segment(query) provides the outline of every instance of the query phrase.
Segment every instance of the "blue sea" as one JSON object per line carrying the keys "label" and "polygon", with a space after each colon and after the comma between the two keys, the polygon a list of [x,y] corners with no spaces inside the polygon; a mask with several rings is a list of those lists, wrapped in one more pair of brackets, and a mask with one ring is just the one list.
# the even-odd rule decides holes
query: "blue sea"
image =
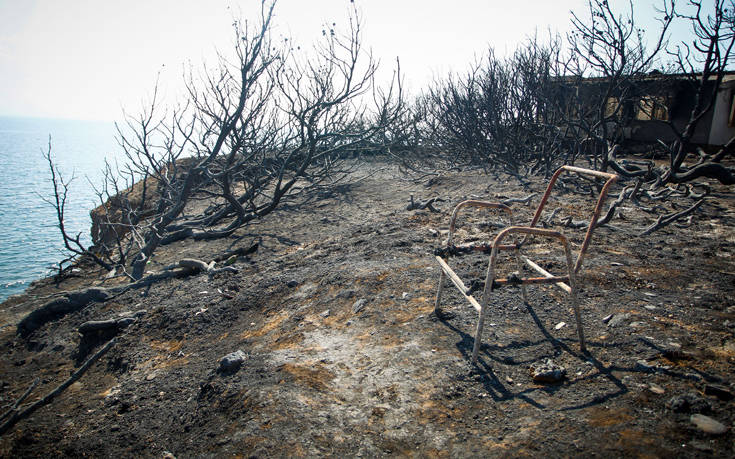
{"label": "blue sea", "polygon": [[91,183],[98,186],[101,180],[105,157],[112,162],[121,156],[115,137],[114,123],[31,118],[0,117],[0,302],[9,296],[24,291],[30,282],[53,272],[54,265],[65,258],[63,242],[58,229],[55,209],[43,200],[54,198],[48,165],[44,156],[51,135],[51,152],[65,179],[73,178],[66,207],[65,224],[69,233],[81,233],[83,242],[88,245],[90,224],[89,211],[99,204]]}

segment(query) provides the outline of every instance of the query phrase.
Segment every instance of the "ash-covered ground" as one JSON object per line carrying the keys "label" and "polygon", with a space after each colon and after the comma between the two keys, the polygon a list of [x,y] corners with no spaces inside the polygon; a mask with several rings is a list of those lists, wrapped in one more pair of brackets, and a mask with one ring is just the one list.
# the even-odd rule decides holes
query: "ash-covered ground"
{"label": "ash-covered ground", "polygon": [[[0,436],[0,454],[6,457],[37,456],[247,457],[272,456],[576,456],[733,457],[735,318],[735,201],[732,188],[712,184],[713,191],[689,222],[678,222],[645,237],[638,234],[661,214],[690,206],[690,198],[623,204],[620,216],[596,231],[582,271],[580,302],[589,355],[580,353],[573,312],[563,291],[551,286],[528,286],[529,304],[523,304],[519,289],[507,287],[493,292],[477,368],[469,363],[477,314],[451,285],[445,291],[440,319],[432,314],[439,272],[432,251],[443,244],[453,205],[467,198],[495,201],[538,193],[529,205],[513,204],[515,224],[528,224],[546,184],[542,177],[523,187],[516,178],[465,171],[412,181],[387,164],[367,164],[331,193],[311,196],[307,203],[284,207],[226,239],[196,242],[186,239],[161,248],[154,256],[152,271],[187,257],[208,261],[226,251],[259,243],[255,253],[236,259],[233,272],[168,279],[56,318],[26,337],[16,334],[18,320],[63,292],[124,282],[122,278],[108,280],[91,266],[57,284],[50,279],[35,283],[24,295],[8,299],[0,309],[0,403],[8,408],[38,376],[39,383],[24,403],[32,403],[59,385],[111,337],[103,333],[81,340],[78,329],[81,323],[145,313],[118,334],[113,347],[60,395]],[[560,207],[555,220],[588,218],[594,204],[586,183],[571,181],[556,190],[547,212]],[[504,224],[503,218],[484,209],[463,213],[458,234],[461,241],[489,240]],[[526,251],[553,272],[563,272],[563,254],[555,243],[540,240]],[[554,384],[533,382],[528,367],[550,360],[566,370],[566,378]],[[484,277],[488,256],[479,254],[453,261],[466,282]],[[239,368],[220,373],[220,358],[239,350],[244,359]],[[438,211],[406,209],[412,194],[416,201],[439,197]],[[571,236],[575,253],[585,231],[556,226]],[[702,415],[721,423],[726,433],[702,424]],[[518,269],[513,259],[503,258],[500,265],[507,273]],[[609,203],[624,185],[616,185]]]}

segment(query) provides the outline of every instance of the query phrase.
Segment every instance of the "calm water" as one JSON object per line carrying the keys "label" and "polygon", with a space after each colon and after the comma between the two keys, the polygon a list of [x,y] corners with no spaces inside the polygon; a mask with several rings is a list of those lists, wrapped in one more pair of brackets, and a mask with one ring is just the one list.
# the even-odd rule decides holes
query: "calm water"
{"label": "calm water", "polygon": [[13,294],[22,292],[30,282],[48,274],[55,263],[64,258],[63,242],[59,234],[54,208],[43,201],[42,197],[52,198],[53,194],[48,166],[43,154],[47,149],[49,134],[52,142],[52,153],[65,178],[75,177],[70,189],[65,218],[66,230],[74,234],[82,231],[82,239],[88,244],[90,223],[89,210],[97,206],[96,197],[88,179],[98,186],[105,157],[114,162],[113,152],[118,151],[113,123],[26,118],[0,117],[0,302]]}

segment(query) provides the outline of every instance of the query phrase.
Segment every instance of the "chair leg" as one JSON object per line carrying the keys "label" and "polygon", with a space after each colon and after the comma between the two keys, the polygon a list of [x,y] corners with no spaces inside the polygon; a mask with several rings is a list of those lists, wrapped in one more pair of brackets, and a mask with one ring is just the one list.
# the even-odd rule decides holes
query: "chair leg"
{"label": "chair leg", "polygon": [[481,308],[475,333],[473,349],[472,354],[472,363],[476,365],[478,356],[479,350],[481,346],[482,334],[485,318],[487,311],[488,307],[488,295],[484,295],[483,300],[481,304]]}
{"label": "chair leg", "polygon": [[444,285],[445,281],[445,275],[444,271],[440,269],[440,277],[439,281],[436,295],[435,300],[434,310],[434,314],[438,314],[440,310],[440,304]]}
{"label": "chair leg", "polygon": [[[518,265],[519,277],[522,277],[522,272],[524,264],[520,257],[520,253],[518,249],[516,249],[515,254]],[[524,283],[520,285],[523,300],[526,305],[530,304],[528,299],[526,286]]]}
{"label": "chair leg", "polygon": [[576,287],[575,289],[574,286],[569,294],[571,303],[574,310],[576,325],[580,343],[580,348],[581,352],[585,353],[587,352],[582,323],[576,291]]}

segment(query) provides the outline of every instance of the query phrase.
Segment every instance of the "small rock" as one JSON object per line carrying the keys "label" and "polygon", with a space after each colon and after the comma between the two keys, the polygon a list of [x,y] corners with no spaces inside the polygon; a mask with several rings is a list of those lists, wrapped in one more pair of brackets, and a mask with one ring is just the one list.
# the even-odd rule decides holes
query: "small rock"
{"label": "small rock", "polygon": [[410,299],[411,295],[409,294],[411,293],[405,292],[402,293],[402,298],[403,300],[407,300]]}
{"label": "small rock", "polygon": [[676,396],[670,399],[667,403],[667,407],[676,413],[694,413],[698,414],[711,412],[711,407],[708,401],[692,393]]}
{"label": "small rock", "polygon": [[700,414],[694,414],[690,416],[690,421],[700,430],[706,433],[715,435],[719,435],[724,433],[729,429],[725,425],[719,422],[714,419],[704,415]]}
{"label": "small rock", "polygon": [[547,359],[545,362],[536,364],[531,366],[530,371],[533,381],[537,383],[555,383],[560,381],[566,377],[566,370],[565,368],[555,364],[551,359]]}
{"label": "small rock", "polygon": [[610,314],[602,318],[603,323],[607,323],[606,324],[611,320],[614,315],[615,314]]}
{"label": "small rock", "polygon": [[625,321],[631,317],[630,313],[625,313],[621,314],[614,314],[612,318],[607,323],[608,327],[615,327],[621,324]]}
{"label": "small rock", "polygon": [[554,326],[555,330],[559,330],[565,326],[566,324],[566,323],[562,321],[563,322],[559,322],[555,327]]}
{"label": "small rock", "polygon": [[732,400],[734,396],[730,389],[724,386],[715,384],[706,384],[704,390],[704,394],[715,396],[721,400],[726,401]]}
{"label": "small rock", "polygon": [[657,309],[657,307],[652,305],[645,305],[644,308],[648,310],[652,311]]}
{"label": "small rock", "polygon": [[176,457],[173,453],[166,451],[164,451],[162,457],[162,459],[176,459]]}
{"label": "small rock", "polygon": [[319,315],[324,318],[325,318],[329,316],[330,314],[330,310],[328,309],[324,311]]}
{"label": "small rock", "polygon": [[287,282],[287,286],[290,288],[293,288],[299,285],[299,282],[296,280],[292,279]]}
{"label": "small rock", "polygon": [[665,393],[665,389],[658,385],[654,383],[650,383],[649,386],[649,390],[654,393],[660,395],[664,394]]}
{"label": "small rock", "polygon": [[238,350],[229,354],[228,354],[220,359],[220,363],[218,371],[222,373],[233,373],[237,371],[245,360],[247,356],[242,350]]}
{"label": "small rock", "polygon": [[354,314],[356,314],[360,312],[366,305],[367,304],[367,300],[363,298],[361,298],[354,302],[352,306],[352,310]]}

